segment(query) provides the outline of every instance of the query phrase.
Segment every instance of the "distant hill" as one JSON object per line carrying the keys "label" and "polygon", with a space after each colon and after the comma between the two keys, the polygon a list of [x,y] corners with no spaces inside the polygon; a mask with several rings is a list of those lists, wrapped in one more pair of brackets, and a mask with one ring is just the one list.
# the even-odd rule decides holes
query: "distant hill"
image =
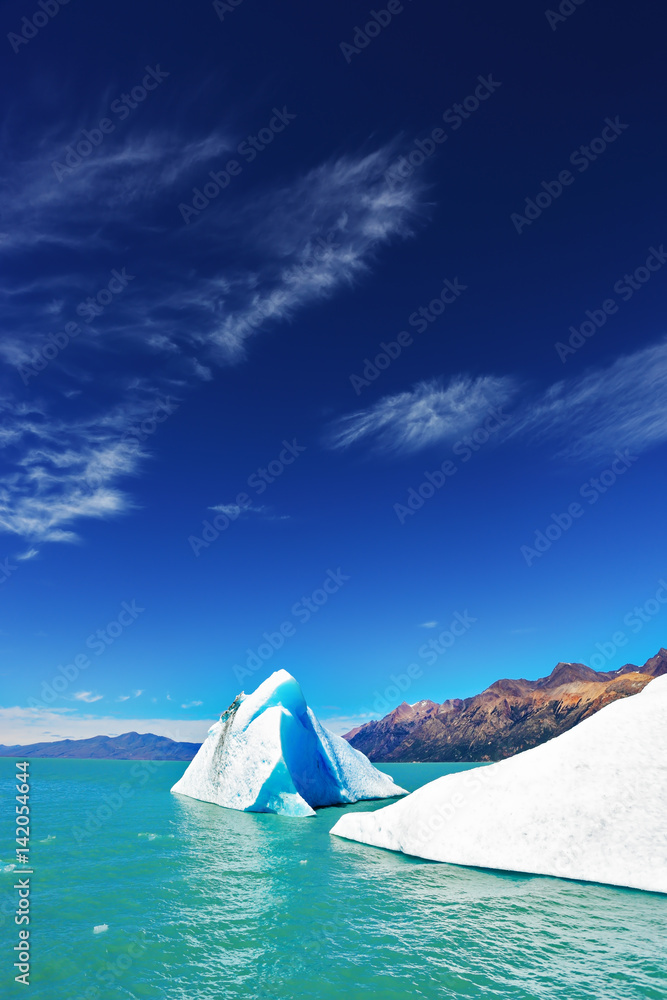
{"label": "distant hill", "polygon": [[497,681],[480,694],[470,698],[448,700],[441,704],[426,700],[410,705],[404,702],[381,720],[369,722],[352,730],[343,737],[374,762],[445,761],[497,761],[538,745],[566,731],[614,700],[636,694],[655,677],[667,672],[667,650],[663,648],[643,666],[628,664],[614,672],[598,672],[580,663],[559,663],[549,676],[535,681],[504,679]]}
{"label": "distant hill", "polygon": [[166,737],[153,734],[140,734],[133,731],[116,737],[98,736],[81,740],[70,740],[11,746],[0,745],[0,757],[63,758],[146,760],[148,759],[189,761],[194,757],[200,746],[196,743],[176,742]]}

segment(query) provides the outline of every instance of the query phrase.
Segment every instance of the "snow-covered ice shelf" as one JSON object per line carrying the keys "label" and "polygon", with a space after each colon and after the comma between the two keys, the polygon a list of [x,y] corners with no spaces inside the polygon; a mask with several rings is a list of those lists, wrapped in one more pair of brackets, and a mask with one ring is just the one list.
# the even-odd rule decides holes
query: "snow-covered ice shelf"
{"label": "snow-covered ice shelf", "polygon": [[341,817],[331,832],[343,838],[437,861],[578,879],[667,893],[667,674],[650,682],[641,693],[614,702],[569,731],[537,747],[489,766],[446,776],[429,783],[395,804],[371,812],[349,813]]}
{"label": "snow-covered ice shelf", "polygon": [[281,670],[272,674],[250,695],[241,693],[217,723],[212,726],[204,743],[172,791],[236,810],[277,813],[295,817],[312,816],[316,807],[351,803],[364,799],[386,798],[407,794],[390,777],[377,770],[364,755],[322,726],[307,705],[299,684],[287,671]]}

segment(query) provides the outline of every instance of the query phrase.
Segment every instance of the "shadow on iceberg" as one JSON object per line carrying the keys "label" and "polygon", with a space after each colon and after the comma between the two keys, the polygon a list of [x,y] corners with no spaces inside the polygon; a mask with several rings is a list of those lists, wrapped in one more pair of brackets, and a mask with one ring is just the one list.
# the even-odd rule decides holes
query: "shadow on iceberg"
{"label": "shadow on iceberg", "polygon": [[171,791],[236,810],[275,813],[295,817],[312,816],[316,808],[398,796],[408,794],[388,776],[377,770],[364,755],[324,728],[307,705],[299,684],[287,671],[281,670],[272,674],[250,696],[242,692],[209,731],[207,738],[179,781],[172,787]]}

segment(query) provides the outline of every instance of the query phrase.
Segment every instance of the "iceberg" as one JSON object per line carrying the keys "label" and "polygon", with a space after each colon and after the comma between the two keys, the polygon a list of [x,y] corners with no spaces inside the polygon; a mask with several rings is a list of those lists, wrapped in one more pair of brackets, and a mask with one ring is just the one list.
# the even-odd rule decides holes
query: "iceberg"
{"label": "iceberg", "polygon": [[436,779],[396,803],[372,812],[344,814],[330,832],[339,837],[440,862],[561,877],[667,893],[667,674],[650,682],[640,693],[614,702],[569,731],[537,747],[500,762]]}
{"label": "iceberg", "polygon": [[363,754],[323,727],[307,705],[299,684],[286,670],[279,670],[266,679],[251,695],[241,693],[209,731],[206,739],[181,778],[172,788],[173,792],[236,810],[273,813],[295,817],[313,816],[317,807],[354,803],[359,800],[388,798],[408,794],[388,776],[376,769]]}

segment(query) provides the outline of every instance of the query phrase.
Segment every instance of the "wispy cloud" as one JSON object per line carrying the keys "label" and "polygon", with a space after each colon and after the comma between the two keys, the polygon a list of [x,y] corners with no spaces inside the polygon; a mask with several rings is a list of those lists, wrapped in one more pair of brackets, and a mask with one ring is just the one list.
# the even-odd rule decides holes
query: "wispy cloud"
{"label": "wispy cloud", "polygon": [[73,694],[76,700],[82,701],[86,703],[93,703],[103,698],[103,695],[94,693],[89,691],[80,691]]}
{"label": "wispy cloud", "polygon": [[437,621],[426,621],[428,622],[421,623],[418,627],[425,628],[432,628],[437,627],[438,623]]}
{"label": "wispy cloud", "polygon": [[193,707],[197,707],[202,705],[204,703],[200,700],[195,700],[190,702],[184,703],[180,707],[184,709],[189,709]]}
{"label": "wispy cloud", "polygon": [[[34,137],[30,160],[6,147],[0,167],[0,187],[5,193],[0,245],[36,277],[7,280],[0,288],[0,302],[9,332],[0,349],[0,360],[13,367],[26,362],[69,320],[76,320],[78,305],[109,282],[109,260],[137,275],[128,292],[118,296],[100,318],[89,324],[27,387],[33,403],[19,403],[15,394],[1,400],[0,447],[4,447],[9,471],[0,481],[0,529],[27,540],[31,559],[45,542],[75,542],[80,519],[114,517],[133,508],[126,479],[143,471],[149,450],[124,434],[150,394],[167,383],[184,392],[197,381],[212,379],[215,366],[242,360],[250,339],[359,280],[373,266],[378,252],[392,240],[409,236],[419,213],[420,188],[412,179],[392,190],[384,175],[396,152],[391,144],[367,154],[341,156],[279,185],[214,203],[192,230],[182,226],[175,208],[184,190],[237,144],[223,125],[217,133],[194,137],[176,123],[171,133],[115,134],[59,184],[51,167],[77,130],[70,120],[66,136],[56,131]],[[34,263],[47,243],[64,247],[48,274]],[[146,351],[150,352],[153,387],[127,391],[146,366]],[[142,261],[141,273],[119,253],[129,246]],[[65,398],[72,413],[88,405],[85,417],[62,417]],[[268,519],[288,519],[258,507],[247,512]]]}
{"label": "wispy cloud", "polygon": [[264,505],[248,505],[242,507],[236,504],[218,504],[220,505],[209,506],[209,510],[221,513],[233,520],[245,517],[252,514],[259,516],[262,520],[271,521],[286,520],[290,519],[290,515],[279,515],[272,513],[271,508]]}
{"label": "wispy cloud", "polygon": [[99,735],[109,735],[127,732],[151,733],[166,736],[178,742],[202,742],[213,720],[184,720],[180,719],[97,716],[90,714],[80,715],[72,709],[32,709],[16,706],[12,707],[0,707],[0,730],[4,745],[21,745],[65,739],[85,739]]}
{"label": "wispy cloud", "polygon": [[369,713],[364,714],[336,716],[320,719],[322,723],[329,731],[342,736],[358,726],[362,725],[375,717]]}
{"label": "wispy cloud", "polygon": [[[156,203],[163,203],[176,184],[182,182],[198,167],[222,155],[230,148],[229,139],[220,133],[189,140],[177,132],[128,133],[109,140],[60,181],[52,164],[63,160],[71,136],[53,132],[42,135],[34,156],[5,163],[2,185],[7,196],[0,231],[0,253],[20,253],[49,244],[75,250],[81,245],[77,230],[93,220],[96,228],[86,234],[90,249],[109,247],[112,239],[102,233],[100,226],[116,215],[119,223],[127,222],[122,211],[135,213],[135,223],[145,224]],[[5,157],[8,161],[12,151],[5,148]]]}
{"label": "wispy cloud", "polygon": [[422,382],[405,392],[383,397],[366,409],[345,415],[332,423],[326,440],[329,447],[342,450],[364,443],[382,455],[409,455],[437,443],[452,443],[481,425],[491,410],[513,406],[506,437],[555,446],[555,457],[571,462],[603,458],[622,448],[637,454],[667,440],[667,339],[568,379],[559,381],[542,391],[522,389],[519,377],[486,375],[475,377],[456,375],[446,384],[441,380]]}
{"label": "wispy cloud", "polygon": [[346,449],[359,443],[370,443],[377,452],[397,455],[413,453],[440,442],[451,443],[480,425],[492,409],[509,404],[517,394],[518,382],[511,377],[486,376],[472,377],[459,374],[446,383],[438,379],[419,383],[410,390],[391,396],[384,397],[368,408],[342,417],[332,425],[328,439],[329,446],[336,449]]}
{"label": "wispy cloud", "polygon": [[231,518],[236,518],[242,514],[247,514],[252,513],[261,514],[266,511],[266,507],[262,505],[257,506],[249,505],[242,507],[236,504],[220,504],[208,507],[209,511],[210,510],[222,513]]}
{"label": "wispy cloud", "polygon": [[[378,249],[393,239],[410,235],[418,205],[419,188],[413,182],[394,190],[388,184],[384,173],[392,160],[393,148],[388,146],[360,158],[349,156],[323,164],[281,190],[271,192],[244,210],[238,221],[246,240],[265,241],[269,257],[262,271],[247,274],[244,281],[230,287],[228,296],[231,310],[211,332],[211,339],[226,360],[236,361],[245,356],[246,342],[269,324],[291,319],[298,309],[330,296],[341,287],[352,284],[369,268]],[[244,300],[234,305],[235,294]]]}
{"label": "wispy cloud", "polygon": [[[6,466],[9,470],[0,480],[0,530],[28,539],[32,542],[73,542],[78,538],[69,525],[79,518],[102,518],[122,513],[131,507],[131,501],[117,486],[119,479],[135,474],[141,461],[149,453],[129,431],[134,421],[146,413],[146,402],[135,395],[108,412],[69,420],[57,419],[40,403],[18,405],[6,400],[0,407],[4,421],[0,437],[0,447],[4,445]],[[34,558],[39,549],[31,547],[22,558]]]}
{"label": "wispy cloud", "polygon": [[555,383],[539,398],[525,407],[513,429],[512,434],[527,434],[537,440],[555,441],[559,447],[558,456],[568,459],[582,460],[607,456],[621,447],[638,453],[667,440],[667,338],[657,343],[616,359],[607,365],[590,370],[581,375]]}

